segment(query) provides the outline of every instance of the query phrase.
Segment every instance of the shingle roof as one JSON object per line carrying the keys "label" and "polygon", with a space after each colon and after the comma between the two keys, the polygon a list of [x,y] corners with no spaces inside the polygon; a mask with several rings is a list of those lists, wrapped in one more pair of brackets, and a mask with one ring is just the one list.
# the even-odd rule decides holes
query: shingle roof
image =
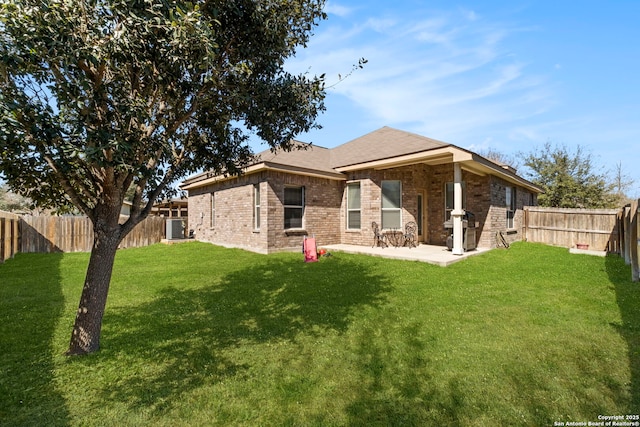
{"label": "shingle roof", "polygon": [[[436,160],[440,148],[451,154],[463,155],[464,159],[455,160],[452,156],[448,161],[464,161],[469,169],[485,173],[498,174],[508,180],[513,181],[537,191],[542,191],[515,173],[515,170],[505,168],[487,159],[453,145],[416,134],[388,127],[384,127],[332,149],[293,141],[295,147],[290,151],[278,150],[274,152],[267,150],[257,154],[255,162],[247,168],[247,173],[265,169],[274,169],[299,174],[320,176],[332,179],[342,179],[346,177],[340,171],[359,167],[368,168],[372,167],[371,162],[381,163],[387,166],[393,165],[395,160],[400,159],[400,163],[396,162],[396,166],[403,162],[425,162],[429,159]],[[201,173],[182,182],[181,188],[197,187],[220,179],[222,176],[214,176],[209,173]]]}
{"label": "shingle roof", "polygon": [[388,127],[384,127],[331,149],[294,141],[294,145],[301,148],[289,151],[279,150],[274,153],[269,150],[265,150],[256,156],[256,163],[263,162],[328,172],[335,172],[335,168],[377,160],[392,158],[403,155],[426,151],[451,145],[449,144],[416,134]]}
{"label": "shingle roof", "polygon": [[330,165],[330,150],[326,148],[314,145],[311,145],[294,141],[294,148],[290,151],[279,150],[274,153],[270,150],[266,150],[256,155],[256,163],[262,162],[271,164],[320,171],[322,172],[337,173]]}
{"label": "shingle roof", "polygon": [[442,147],[451,146],[449,144],[409,132],[403,131],[388,127],[384,127],[334,148],[331,151],[331,167],[335,168],[357,164],[376,160],[380,160],[429,150]]}

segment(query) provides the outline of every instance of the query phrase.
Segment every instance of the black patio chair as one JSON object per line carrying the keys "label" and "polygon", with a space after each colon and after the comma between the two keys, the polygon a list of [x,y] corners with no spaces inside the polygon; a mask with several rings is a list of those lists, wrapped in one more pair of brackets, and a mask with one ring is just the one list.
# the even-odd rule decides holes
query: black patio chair
{"label": "black patio chair", "polygon": [[374,236],[373,246],[371,247],[375,247],[379,246],[383,248],[388,247],[388,245],[386,241],[385,240],[385,235],[380,232],[380,228],[376,222],[371,222],[371,226]]}
{"label": "black patio chair", "polygon": [[405,226],[404,241],[403,246],[407,246],[410,248],[417,247],[417,224],[413,221],[409,221]]}

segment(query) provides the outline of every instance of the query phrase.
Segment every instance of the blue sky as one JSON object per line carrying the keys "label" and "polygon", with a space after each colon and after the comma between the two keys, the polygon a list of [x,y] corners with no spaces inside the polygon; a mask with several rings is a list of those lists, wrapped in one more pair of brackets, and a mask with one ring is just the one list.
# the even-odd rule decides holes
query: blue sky
{"label": "blue sky", "polygon": [[390,126],[444,141],[475,151],[491,149],[510,155],[539,148],[546,142],[564,145],[573,150],[579,144],[590,153],[599,167],[611,170],[620,162],[625,173],[636,181],[628,193],[640,198],[640,1],[500,1],[330,0],[325,7],[329,18],[319,24],[307,48],[300,51],[287,65],[294,72],[326,73],[329,86],[348,73],[361,56],[369,60],[367,65],[327,91],[326,112],[319,119],[323,129],[298,136],[300,140],[332,148],[383,126]]}

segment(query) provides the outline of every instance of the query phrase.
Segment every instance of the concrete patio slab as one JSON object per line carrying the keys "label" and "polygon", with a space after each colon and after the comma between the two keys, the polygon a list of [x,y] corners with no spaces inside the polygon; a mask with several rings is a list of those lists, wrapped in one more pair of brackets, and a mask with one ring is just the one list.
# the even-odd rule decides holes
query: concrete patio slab
{"label": "concrete patio slab", "polygon": [[452,264],[463,260],[469,257],[487,252],[491,248],[477,248],[476,250],[465,252],[461,255],[453,255],[446,247],[421,244],[417,248],[397,247],[385,247],[387,248],[340,244],[326,245],[320,247],[329,251],[369,255],[394,259],[424,262],[445,267]]}
{"label": "concrete patio slab", "polygon": [[569,252],[573,254],[583,254],[595,256],[606,257],[607,253],[606,251],[600,251],[583,249],[571,248],[570,247]]}

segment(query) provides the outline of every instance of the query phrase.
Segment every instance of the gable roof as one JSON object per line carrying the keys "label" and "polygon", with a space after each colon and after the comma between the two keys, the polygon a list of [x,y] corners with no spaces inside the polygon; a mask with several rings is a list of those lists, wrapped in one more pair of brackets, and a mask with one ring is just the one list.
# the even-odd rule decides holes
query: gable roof
{"label": "gable roof", "polygon": [[[330,166],[330,149],[297,141],[292,141],[292,147],[291,151],[279,150],[274,152],[269,149],[263,151],[255,155],[255,161],[244,169],[243,174],[255,173],[265,170],[273,170],[304,175],[321,177],[338,180],[344,180],[345,176]],[[186,190],[233,178],[235,176],[220,175],[204,172],[188,178],[179,185],[181,189]]]}
{"label": "gable roof", "polygon": [[459,163],[463,169],[479,175],[495,175],[511,183],[522,186],[534,192],[541,193],[542,189],[517,174],[514,169],[494,162],[468,150],[444,142],[388,127],[384,127],[337,147],[331,150],[331,159],[333,168],[340,172],[346,172],[365,169],[386,169],[421,163],[432,166],[442,164]]}
{"label": "gable roof", "polygon": [[[346,172],[365,169],[386,169],[420,163],[430,165],[435,165],[455,162],[460,163],[463,169],[479,175],[494,175],[538,193],[543,192],[540,188],[516,174],[514,169],[496,163],[477,154],[457,146],[416,134],[388,127],[384,127],[331,149],[295,141],[293,149],[289,151],[281,150],[274,152],[266,150],[256,155],[256,161],[244,170],[245,175],[266,170],[273,170],[297,174],[320,177],[337,180],[346,180]],[[185,190],[232,178],[232,176],[216,175],[206,172],[187,179],[179,186]]]}
{"label": "gable roof", "polygon": [[404,155],[427,151],[432,149],[450,146],[449,144],[409,132],[399,130],[385,126],[368,134],[341,145],[331,150],[331,167],[336,168],[360,164],[376,160],[389,159]]}
{"label": "gable roof", "polygon": [[311,172],[319,172],[329,174],[336,174],[336,172],[330,165],[331,150],[324,147],[294,141],[293,149],[289,151],[279,150],[275,152],[268,150],[263,151],[256,155],[256,161],[254,165],[263,163],[268,166],[282,168],[288,170],[295,170]]}

